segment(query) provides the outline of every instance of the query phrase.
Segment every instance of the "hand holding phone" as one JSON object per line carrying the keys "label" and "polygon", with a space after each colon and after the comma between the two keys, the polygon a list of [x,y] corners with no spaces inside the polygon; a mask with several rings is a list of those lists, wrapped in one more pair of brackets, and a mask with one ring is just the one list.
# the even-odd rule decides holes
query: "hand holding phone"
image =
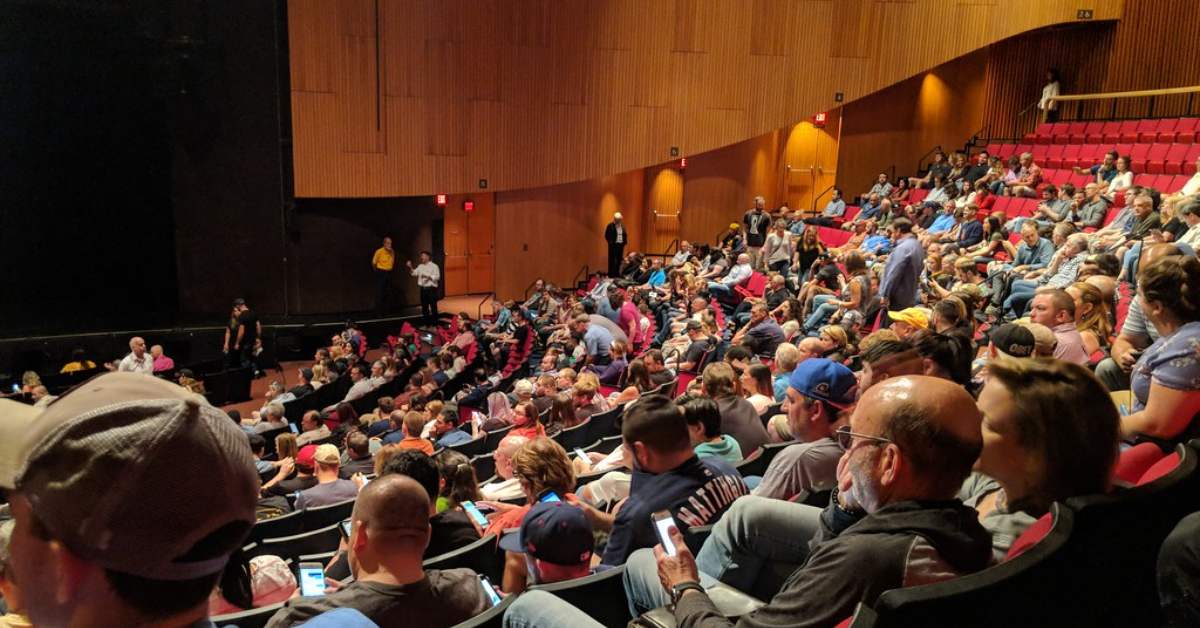
{"label": "hand holding phone", "polygon": [[307,597],[323,596],[325,593],[326,585],[322,565],[319,563],[301,563],[299,567],[300,579],[300,587],[301,595]]}
{"label": "hand holding phone", "polygon": [[487,528],[490,523],[473,501],[465,501],[461,503],[463,509],[474,522],[482,528]]}
{"label": "hand holding phone", "polygon": [[490,602],[491,606],[495,607],[501,603],[501,599],[488,578],[483,575],[478,575],[477,577],[486,597]]}
{"label": "hand holding phone", "polygon": [[677,555],[677,549],[669,534],[670,527],[677,527],[669,512],[670,511],[663,510],[652,513],[651,518],[661,544],[667,555],[673,557]]}

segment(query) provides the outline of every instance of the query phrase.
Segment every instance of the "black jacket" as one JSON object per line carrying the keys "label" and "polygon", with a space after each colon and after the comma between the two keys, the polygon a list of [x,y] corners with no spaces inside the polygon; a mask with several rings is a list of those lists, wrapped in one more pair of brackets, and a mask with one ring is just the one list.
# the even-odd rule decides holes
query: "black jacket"
{"label": "black jacket", "polygon": [[[740,627],[809,626],[833,626],[852,615],[859,601],[871,605],[886,590],[935,582],[982,569],[992,560],[991,535],[978,523],[978,512],[956,500],[937,502],[903,502],[892,504],[856,521],[833,503],[821,514],[821,529],[810,543],[811,551],[805,563],[792,574],[777,595],[765,606],[741,619],[736,625]],[[689,594],[681,599],[675,613],[680,628],[730,626],[734,624],[719,613],[707,595]]]}
{"label": "black jacket", "polygon": [[629,232],[628,227],[623,225],[624,235],[624,241],[619,244],[616,242],[617,236],[616,222],[610,222],[605,229],[605,241],[611,246],[625,246],[629,240]]}

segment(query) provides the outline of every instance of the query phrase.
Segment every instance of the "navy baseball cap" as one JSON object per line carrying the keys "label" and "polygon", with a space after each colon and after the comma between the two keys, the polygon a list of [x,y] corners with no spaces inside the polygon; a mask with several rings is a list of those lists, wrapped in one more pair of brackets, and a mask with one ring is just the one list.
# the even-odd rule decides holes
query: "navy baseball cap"
{"label": "navy baseball cap", "polygon": [[810,358],[800,363],[789,377],[788,385],[806,397],[819,400],[841,409],[845,409],[855,403],[857,395],[857,380],[853,372],[843,365],[825,358]]}
{"label": "navy baseball cap", "polygon": [[591,524],[582,509],[565,502],[538,503],[526,514],[518,531],[506,534],[498,543],[503,550],[519,553],[527,553],[539,560],[561,566],[572,566],[590,561],[594,548],[594,538]]}

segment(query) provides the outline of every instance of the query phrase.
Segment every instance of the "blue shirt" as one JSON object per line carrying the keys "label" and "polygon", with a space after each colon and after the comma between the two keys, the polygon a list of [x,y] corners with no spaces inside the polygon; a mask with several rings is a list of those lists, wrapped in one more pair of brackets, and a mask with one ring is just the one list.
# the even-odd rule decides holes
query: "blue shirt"
{"label": "blue shirt", "polygon": [[460,429],[455,429],[450,431],[437,441],[436,445],[438,448],[442,448],[471,441],[472,439],[471,435]]}
{"label": "blue shirt", "polygon": [[839,217],[844,215],[845,209],[845,201],[839,198],[840,199],[832,199],[828,202],[823,211],[823,215],[827,217]]}
{"label": "blue shirt", "polygon": [[583,339],[589,356],[605,356],[609,355],[611,345],[614,340],[613,336],[607,329],[600,325],[592,324],[588,326]]}
{"label": "blue shirt", "polygon": [[1038,242],[1034,247],[1031,247],[1022,240],[1017,248],[1017,254],[1013,265],[1025,265],[1031,270],[1036,270],[1044,268],[1049,264],[1053,256],[1054,248],[1052,242],[1044,238],[1039,237]]}
{"label": "blue shirt", "polygon": [[790,374],[786,373],[780,373],[775,376],[773,382],[773,391],[775,402],[782,402],[786,397],[786,392],[788,385]]}
{"label": "blue shirt", "polygon": [[891,240],[886,235],[876,234],[867,237],[860,246],[860,250],[875,254],[887,253],[890,248]]}
{"label": "blue shirt", "polygon": [[918,281],[924,268],[925,252],[916,238],[910,235],[900,239],[887,260],[880,286],[880,295],[889,298],[888,309],[895,311],[915,305],[918,301]]}
{"label": "blue shirt", "polygon": [[947,231],[952,228],[956,222],[954,216],[950,214],[942,213],[937,216],[927,230],[930,233],[939,233]]}
{"label": "blue shirt", "polygon": [[1132,411],[1144,410],[1152,382],[1174,390],[1185,391],[1193,391],[1200,390],[1200,322],[1192,322],[1182,326],[1170,336],[1160,338],[1147,348],[1136,364],[1131,374],[1131,388],[1134,398]]}
{"label": "blue shirt", "polygon": [[878,215],[880,208],[879,204],[873,206],[868,203],[863,205],[859,214],[856,218],[856,220],[864,220],[872,218]]}
{"label": "blue shirt", "polygon": [[612,566],[624,564],[631,553],[638,549],[653,547],[660,542],[651,520],[651,514],[660,510],[668,510],[682,533],[690,528],[714,523],[737,498],[749,493],[738,472],[725,461],[717,457],[700,458],[693,456],[678,467],[660,474],[634,470],[631,477],[630,496],[618,512],[601,563]]}
{"label": "blue shirt", "polygon": [[977,220],[972,220],[962,224],[959,235],[958,246],[963,247],[971,247],[983,240],[983,230],[982,223]]}

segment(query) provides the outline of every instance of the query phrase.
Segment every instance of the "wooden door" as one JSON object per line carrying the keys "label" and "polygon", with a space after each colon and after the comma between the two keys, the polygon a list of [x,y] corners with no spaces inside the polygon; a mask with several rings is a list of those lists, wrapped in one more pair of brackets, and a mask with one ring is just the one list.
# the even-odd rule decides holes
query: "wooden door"
{"label": "wooden door", "polygon": [[[494,291],[494,241],[495,235],[494,198],[492,194],[478,195],[450,195],[444,214],[445,278],[446,296],[488,293]],[[471,212],[464,211],[464,202],[469,200],[475,204]]]}

